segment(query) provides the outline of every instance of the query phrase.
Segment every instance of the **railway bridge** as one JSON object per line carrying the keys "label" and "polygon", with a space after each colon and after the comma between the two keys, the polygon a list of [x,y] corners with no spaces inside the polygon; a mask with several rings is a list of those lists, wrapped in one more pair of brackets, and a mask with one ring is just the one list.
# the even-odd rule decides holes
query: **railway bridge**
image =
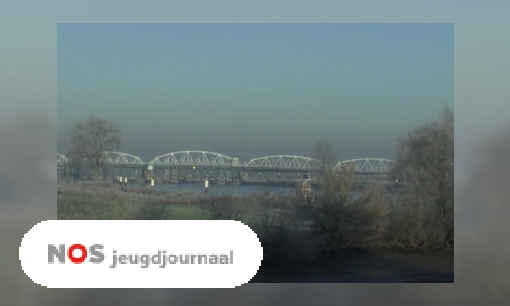
{"label": "railway bridge", "polygon": [[[319,169],[320,164],[318,160],[308,157],[289,155],[281,155],[260,157],[254,158],[242,163],[238,159],[223,154],[205,151],[177,151],[158,156],[146,162],[137,156],[120,152],[103,152],[103,166],[100,172],[100,177],[104,179],[112,179],[118,176],[128,177],[133,180],[143,179],[145,170],[151,170],[157,181],[171,183],[201,181],[206,178],[211,181],[217,181],[221,183],[272,183],[295,182],[299,181],[303,173],[309,173],[313,180],[315,171]],[[357,177],[381,179],[385,177],[395,165],[395,161],[387,159],[375,158],[361,158],[341,161],[333,168],[341,173],[343,166],[353,167]],[[71,175],[72,165],[66,156],[57,153],[57,162],[58,176],[62,178]],[[91,167],[84,166],[80,171],[80,178],[92,178],[93,172]]]}

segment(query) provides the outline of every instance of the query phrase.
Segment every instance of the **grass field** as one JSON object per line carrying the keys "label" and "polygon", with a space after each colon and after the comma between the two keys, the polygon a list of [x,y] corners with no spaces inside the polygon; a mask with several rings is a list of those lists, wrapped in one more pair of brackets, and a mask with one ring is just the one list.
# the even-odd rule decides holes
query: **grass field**
{"label": "grass field", "polygon": [[[177,203],[173,204],[145,201],[135,198],[126,197],[126,199],[120,198],[109,199],[98,197],[83,196],[64,194],[58,194],[57,199],[58,204],[57,217],[60,220],[138,220],[142,219],[149,220],[154,219],[177,220],[201,220],[203,215],[206,203],[179,204]],[[236,220],[248,223],[252,217],[252,213],[240,213]]]}
{"label": "grass field", "polygon": [[[186,192],[155,191],[146,189],[120,188],[116,184],[104,183],[82,183],[78,184],[60,184],[57,189],[57,219],[62,220],[151,220],[157,219],[176,220],[194,220],[211,219],[213,214],[210,210],[215,208],[210,204],[211,199],[203,195]],[[239,203],[246,199],[224,196],[235,201],[231,206],[235,206],[235,212],[233,208],[222,205],[221,209],[227,210],[226,214],[217,217],[229,219],[229,207],[231,211],[230,216],[239,221],[248,224],[255,220],[257,213],[254,206],[249,206],[246,202]]]}

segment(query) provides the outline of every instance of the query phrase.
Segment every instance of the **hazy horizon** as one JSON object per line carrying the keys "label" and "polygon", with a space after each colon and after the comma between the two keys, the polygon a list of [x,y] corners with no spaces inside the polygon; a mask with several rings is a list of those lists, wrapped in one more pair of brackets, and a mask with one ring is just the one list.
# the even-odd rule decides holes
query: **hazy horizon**
{"label": "hazy horizon", "polygon": [[394,159],[396,142],[399,136],[437,117],[445,105],[453,109],[454,89],[453,24],[58,24],[57,47],[58,140],[57,153],[66,154],[66,147],[62,140],[72,124],[95,114],[114,122],[122,129],[123,140],[122,152],[138,156],[145,160],[171,152],[189,150],[211,151],[246,160],[268,155],[295,155],[311,157],[314,143],[321,138],[332,142],[337,149],[340,160],[369,157]]}

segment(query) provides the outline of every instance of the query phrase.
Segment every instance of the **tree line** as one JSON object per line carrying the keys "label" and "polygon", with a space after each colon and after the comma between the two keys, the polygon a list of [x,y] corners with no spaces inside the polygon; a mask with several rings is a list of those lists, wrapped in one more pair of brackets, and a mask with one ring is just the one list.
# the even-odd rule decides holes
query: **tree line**
{"label": "tree line", "polygon": [[[390,193],[375,186],[365,189],[357,199],[353,198],[352,189],[355,179],[353,170],[345,167],[340,174],[333,170],[337,162],[337,151],[328,140],[318,140],[313,149],[313,157],[321,162],[317,175],[320,185],[320,194],[300,200],[303,211],[313,219],[314,240],[322,247],[322,253],[334,254],[344,248],[373,246],[406,249],[410,250],[425,249],[450,248],[454,238],[454,121],[453,110],[445,107],[438,119],[429,122],[401,136],[396,145],[396,166],[391,170],[390,178],[405,182],[404,187],[397,193]],[[85,163],[93,166],[96,180],[103,165],[102,152],[119,150],[121,142],[121,131],[115,124],[97,116],[91,116],[85,120],[74,124],[69,131],[68,141],[70,148],[67,154],[71,167],[78,168]]]}
{"label": "tree line", "polygon": [[449,249],[454,241],[454,119],[453,110],[445,107],[437,120],[429,122],[401,136],[396,145],[397,158],[395,167],[390,171],[390,179],[406,182],[398,193],[390,193],[375,186],[363,191],[359,199],[353,200],[351,191],[354,180],[354,171],[345,166],[340,177],[333,169],[337,161],[335,148],[330,142],[323,140],[316,142],[313,156],[321,162],[319,177],[322,195],[307,200],[307,207],[315,219],[317,240],[322,242],[326,252],[334,252],[349,245],[359,247],[366,245],[412,250],[421,249]]}

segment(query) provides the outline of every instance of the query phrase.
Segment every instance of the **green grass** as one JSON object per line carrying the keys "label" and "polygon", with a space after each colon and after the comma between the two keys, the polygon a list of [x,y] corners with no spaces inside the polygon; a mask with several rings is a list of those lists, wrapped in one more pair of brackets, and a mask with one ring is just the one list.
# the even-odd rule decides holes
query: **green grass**
{"label": "green grass", "polygon": [[[109,197],[102,195],[68,194],[57,194],[57,219],[62,220],[124,220],[145,219],[152,220],[156,219],[179,220],[197,220],[204,219],[204,209],[207,209],[206,204],[181,204],[167,203],[160,201],[143,200],[136,197],[131,197],[128,195],[122,197],[118,196]],[[244,223],[248,223],[253,217],[253,212],[243,212],[236,219]]]}

